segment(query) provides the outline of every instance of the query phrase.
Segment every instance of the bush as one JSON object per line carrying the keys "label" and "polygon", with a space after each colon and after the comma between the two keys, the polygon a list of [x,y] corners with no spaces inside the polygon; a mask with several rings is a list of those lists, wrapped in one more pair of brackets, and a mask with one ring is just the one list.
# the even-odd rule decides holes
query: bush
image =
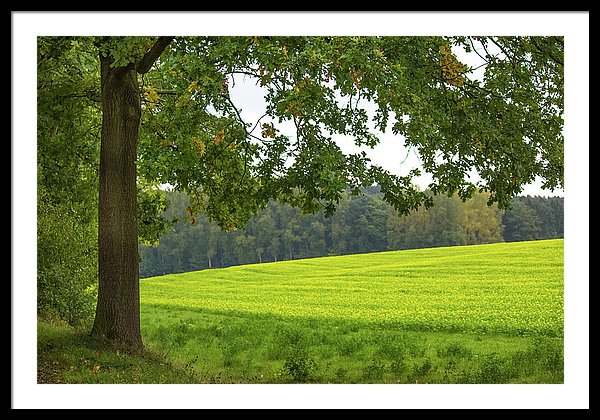
{"label": "bush", "polygon": [[284,363],[283,370],[283,374],[289,377],[292,381],[304,383],[308,381],[313,373],[316,369],[316,363],[308,354],[307,350],[302,347],[293,347],[290,353]]}
{"label": "bush", "polygon": [[37,274],[37,309],[39,315],[57,317],[65,320],[72,325],[91,320],[93,316],[97,297],[97,240],[95,223],[86,223],[79,219],[75,213],[67,207],[40,202],[38,211]]}

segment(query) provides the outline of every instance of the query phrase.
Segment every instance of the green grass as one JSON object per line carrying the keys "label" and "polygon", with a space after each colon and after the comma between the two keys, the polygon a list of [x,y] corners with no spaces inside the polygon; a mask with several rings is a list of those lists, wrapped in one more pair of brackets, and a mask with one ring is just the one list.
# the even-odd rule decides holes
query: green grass
{"label": "green grass", "polygon": [[563,240],[541,241],[427,249],[334,257],[227,268],[141,279],[142,329],[146,345],[194,373],[204,383],[287,383],[291,382],[352,383],[563,383]]}
{"label": "green grass", "polygon": [[38,348],[37,357],[38,383],[61,383],[120,384],[124,383],[135,384],[158,383],[197,383],[197,378],[191,373],[171,364],[160,354],[149,350],[142,355],[133,355],[116,350],[110,343],[89,337],[89,328],[75,328],[57,320],[38,320],[37,337]]}
{"label": "green grass", "polygon": [[90,340],[86,331],[40,321],[38,325],[38,369],[40,382],[101,383],[564,383],[563,332],[563,240],[540,241],[426,249],[323,258],[234,267],[141,279],[141,309],[142,333],[147,351],[143,357],[117,353],[109,344]]}

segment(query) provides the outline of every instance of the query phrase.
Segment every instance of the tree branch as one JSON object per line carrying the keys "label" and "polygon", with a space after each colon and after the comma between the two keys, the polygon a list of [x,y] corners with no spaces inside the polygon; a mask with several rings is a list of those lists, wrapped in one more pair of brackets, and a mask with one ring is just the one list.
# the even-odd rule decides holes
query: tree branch
{"label": "tree branch", "polygon": [[163,89],[157,88],[156,90],[155,88],[156,93],[160,95],[177,95],[177,93],[175,90],[171,89]]}
{"label": "tree branch", "polygon": [[158,39],[137,64],[136,67],[136,71],[140,74],[144,74],[148,72],[151,68],[154,63],[158,58],[164,51],[165,49],[174,38],[173,36],[163,36],[158,38]]}
{"label": "tree branch", "polygon": [[[482,65],[477,67],[476,69],[484,65],[490,64],[489,63],[489,61],[478,52],[473,42],[473,38],[472,37],[468,37],[468,39],[472,49],[484,62]],[[480,44],[484,44],[480,41],[479,40]]]}
{"label": "tree branch", "polygon": [[564,66],[564,60],[559,58],[552,54],[552,53],[549,49],[545,49],[540,46],[536,41],[535,37],[531,38],[532,43],[538,51],[539,53],[547,55],[549,58],[557,64]]}

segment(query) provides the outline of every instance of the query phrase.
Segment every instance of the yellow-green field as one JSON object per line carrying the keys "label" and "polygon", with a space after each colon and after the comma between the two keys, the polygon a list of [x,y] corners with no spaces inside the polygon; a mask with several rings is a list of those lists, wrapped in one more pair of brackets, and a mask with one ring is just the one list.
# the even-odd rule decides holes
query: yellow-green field
{"label": "yellow-green field", "polygon": [[141,279],[142,330],[148,347],[162,351],[207,382],[306,382],[361,383],[380,382],[562,382],[563,304],[563,240],[539,241],[425,249],[342,256],[234,267]]}

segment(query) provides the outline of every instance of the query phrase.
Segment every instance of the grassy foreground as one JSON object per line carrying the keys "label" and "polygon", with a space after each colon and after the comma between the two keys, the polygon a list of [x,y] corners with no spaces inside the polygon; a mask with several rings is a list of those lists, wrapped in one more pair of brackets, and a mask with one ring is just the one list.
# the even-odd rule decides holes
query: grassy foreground
{"label": "grassy foreground", "polygon": [[167,361],[163,355],[149,350],[143,355],[131,355],[115,349],[110,343],[92,339],[89,335],[89,328],[75,328],[56,320],[38,320],[37,339],[38,344],[37,359],[37,382],[41,384],[46,383],[134,384],[153,383],[196,383],[197,379],[184,370],[178,368]]}
{"label": "grassy foreground", "polygon": [[562,383],[563,376],[563,240],[542,241],[425,249],[332,257],[226,268],[142,279],[142,328],[147,345],[179,362],[207,383],[287,383],[291,382],[344,383]]}
{"label": "grassy foreground", "polygon": [[[81,344],[77,360],[57,357],[61,366],[82,374],[69,376],[74,382],[226,383],[563,383],[563,240],[541,241],[427,249],[324,258],[227,268],[141,279],[142,331],[149,355],[135,360],[90,342],[82,335],[75,335]],[[51,328],[43,324],[38,335],[53,338]],[[48,343],[61,343],[60,339],[41,340],[38,347]]]}

